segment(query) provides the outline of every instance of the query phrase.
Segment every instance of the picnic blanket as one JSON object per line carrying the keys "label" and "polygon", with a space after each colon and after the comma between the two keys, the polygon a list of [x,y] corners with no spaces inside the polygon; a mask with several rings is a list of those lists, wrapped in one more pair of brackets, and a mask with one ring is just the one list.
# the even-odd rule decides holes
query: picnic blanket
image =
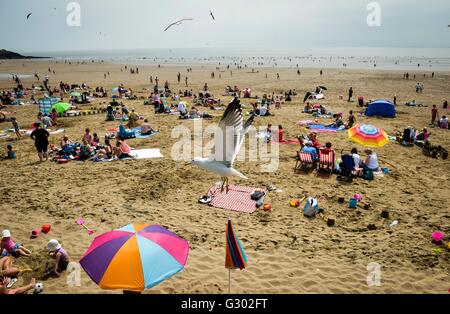
{"label": "picnic blanket", "polygon": [[220,190],[220,186],[216,185],[210,188],[207,194],[213,196],[213,198],[209,205],[218,208],[226,209],[235,211],[248,213],[252,213],[256,211],[256,201],[251,199],[251,195],[255,188],[230,185],[228,193],[224,190],[222,193]]}

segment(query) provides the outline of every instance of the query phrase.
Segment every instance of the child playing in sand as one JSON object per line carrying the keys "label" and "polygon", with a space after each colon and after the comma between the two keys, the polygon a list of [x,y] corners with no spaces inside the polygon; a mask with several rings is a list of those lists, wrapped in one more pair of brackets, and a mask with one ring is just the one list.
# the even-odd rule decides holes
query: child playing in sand
{"label": "child playing in sand", "polygon": [[30,256],[32,252],[20,244],[19,243],[15,243],[11,238],[11,234],[9,230],[5,229],[2,233],[2,239],[1,241],[0,252],[3,252],[4,249],[8,254],[15,254],[25,256]]}
{"label": "child playing in sand", "polygon": [[100,143],[100,139],[97,134],[98,133],[94,133],[93,136],[93,138],[91,144],[92,146],[96,146]]}
{"label": "child playing in sand", "polygon": [[67,267],[69,263],[69,256],[65,250],[61,245],[56,239],[52,239],[47,243],[47,248],[49,252],[49,256],[55,259],[56,263],[54,268],[52,271],[52,273],[59,277],[61,272],[67,269]]}
{"label": "child playing in sand", "polygon": [[7,154],[5,158],[6,159],[15,159],[16,157],[16,152],[14,151],[13,150],[11,145],[7,145]]}
{"label": "child playing in sand", "polygon": [[21,137],[20,131],[20,127],[15,117],[12,117],[11,120],[12,125],[14,129],[16,135],[19,140]]}

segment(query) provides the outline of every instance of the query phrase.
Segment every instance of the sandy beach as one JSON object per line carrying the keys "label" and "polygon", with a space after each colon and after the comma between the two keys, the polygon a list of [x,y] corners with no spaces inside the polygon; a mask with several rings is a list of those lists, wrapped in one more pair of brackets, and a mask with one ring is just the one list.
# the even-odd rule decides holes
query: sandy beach
{"label": "sandy beach", "polygon": [[[232,98],[222,95],[226,85],[251,88],[254,95],[271,94],[280,95],[293,88],[299,93],[291,102],[284,102],[280,110],[272,109],[273,116],[256,118],[255,127],[283,125],[286,140],[310,132],[296,123],[301,120],[311,120],[312,116],[303,112],[303,95],[320,84],[328,88],[324,100],[319,101],[334,113],[342,112],[346,119],[349,110],[362,111],[355,102],[347,103],[347,90],[352,85],[355,99],[363,95],[365,100],[398,96],[397,117],[381,118],[356,115],[357,122],[376,125],[392,135],[410,125],[419,130],[430,125],[432,105],[437,105],[439,116],[448,115],[448,109],[442,109],[443,100],[449,100],[450,72],[437,71],[432,79],[430,71],[416,70],[416,79],[403,79],[403,71],[325,69],[321,77],[318,69],[302,69],[299,76],[296,68],[255,67],[255,74],[248,68],[227,70],[224,66],[218,71],[215,65],[139,66],[139,74],[131,74],[119,64],[107,63],[66,64],[52,60],[24,61],[1,60],[0,73],[40,74],[42,79],[49,67],[56,72],[49,74],[51,87],[62,82],[102,86],[108,91],[122,83],[138,96],[138,100],[119,99],[127,106],[146,118],[161,134],[145,139],[131,139],[126,141],[132,148],[159,148],[165,158],[110,162],[72,161],[66,164],[47,162],[39,163],[33,141],[27,136],[11,142],[0,138],[0,151],[3,156],[9,143],[17,153],[17,159],[0,161],[0,229],[10,229],[14,239],[32,250],[32,257],[18,257],[13,263],[34,269],[19,278],[18,286],[34,277],[45,283],[44,293],[119,293],[100,289],[81,268],[81,285],[68,287],[66,272],[60,278],[40,279],[48,263],[45,247],[49,239],[58,239],[74,261],[78,261],[94,239],[74,221],[83,216],[88,227],[95,230],[95,235],[132,223],[160,224],[189,241],[190,255],[183,271],[144,293],[227,293],[228,275],[224,267],[226,222],[229,216],[248,256],[248,267],[241,271],[232,271],[232,293],[447,293],[450,286],[450,250],[446,246],[450,240],[449,161],[425,156],[419,146],[405,147],[394,141],[376,150],[381,166],[389,168],[390,172],[369,182],[360,178],[349,184],[337,182],[335,174],[330,176],[314,173],[294,173],[295,155],[299,145],[279,145],[279,166],[276,172],[260,172],[261,161],[239,161],[234,165],[249,179],[230,178],[230,183],[254,188],[272,184],[283,192],[269,192],[265,202],[273,203],[273,211],[267,212],[260,209],[251,214],[226,210],[199,204],[198,199],[220,178],[199,168],[171,158],[171,150],[177,139],[171,137],[172,128],[181,124],[193,130],[193,122],[174,115],[155,114],[152,106],[144,106],[144,99],[151,94],[150,75],[159,78],[161,86],[167,79],[173,92],[185,91],[184,76],[188,76],[189,87],[196,95],[207,81],[211,92],[226,105]],[[119,126],[119,121],[106,122],[104,113],[62,118],[58,120],[65,132],[50,136],[50,143],[58,145],[64,133],[74,140],[81,141],[85,127],[98,134],[102,141],[110,128]],[[318,197],[325,218],[308,219],[303,214],[303,203],[297,208],[289,206],[289,200],[301,198],[305,193]],[[331,141],[339,159],[341,149],[349,150],[355,146],[362,152],[364,148],[349,141],[347,132],[319,133],[320,143]],[[10,106],[3,111],[13,111],[22,128],[30,128],[38,113],[38,105]],[[429,127],[432,143],[450,149],[449,130]],[[381,266],[381,286],[369,286],[367,265],[373,261]],[[440,255],[434,252],[430,234],[438,229],[446,235]],[[347,201],[356,193],[360,193],[364,202],[370,203],[370,208],[348,208]],[[30,240],[30,231],[44,224],[52,224],[51,232]],[[215,117],[204,121],[202,127],[218,122],[222,112],[198,107]],[[106,108],[109,98],[95,98],[84,107]],[[0,80],[0,91],[11,90],[16,86],[13,80]],[[249,112],[254,99],[241,99],[245,113]],[[413,99],[428,107],[409,107],[402,104]],[[34,77],[22,79],[28,89],[37,81]],[[424,93],[415,94],[416,82],[424,83]],[[335,226],[328,228],[325,219],[335,217]],[[11,122],[2,122],[0,129],[12,128]],[[390,218],[381,217],[382,210],[389,210]],[[388,226],[393,220],[399,220],[395,229]],[[183,76],[179,85],[175,79],[178,72]],[[340,196],[346,198],[344,204],[337,203]],[[375,224],[376,230],[368,230],[368,224]],[[332,119],[318,119],[330,124]]]}

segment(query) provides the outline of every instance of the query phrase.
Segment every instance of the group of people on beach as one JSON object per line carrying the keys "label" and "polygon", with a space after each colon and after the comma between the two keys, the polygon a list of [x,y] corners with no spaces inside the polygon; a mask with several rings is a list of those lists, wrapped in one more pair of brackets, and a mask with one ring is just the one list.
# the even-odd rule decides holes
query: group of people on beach
{"label": "group of people on beach", "polygon": [[[2,230],[0,246],[0,294],[23,294],[31,290],[35,287],[36,281],[33,277],[28,284],[18,288],[13,288],[18,276],[26,271],[33,272],[33,270],[29,268],[21,269],[17,267],[13,266],[13,262],[10,256],[13,256],[17,258],[26,258],[31,256],[32,252],[23,245],[13,240],[9,229]],[[62,272],[66,270],[70,262],[70,258],[67,252],[55,238],[48,241],[46,248],[50,257],[55,260],[54,265],[50,267],[44,275],[44,277],[53,276],[59,277]]]}

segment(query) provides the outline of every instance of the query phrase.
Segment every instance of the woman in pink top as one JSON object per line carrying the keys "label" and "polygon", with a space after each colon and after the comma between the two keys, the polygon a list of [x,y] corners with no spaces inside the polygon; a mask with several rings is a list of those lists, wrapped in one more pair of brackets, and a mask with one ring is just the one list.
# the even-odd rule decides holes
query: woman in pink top
{"label": "woman in pink top", "polygon": [[115,150],[115,155],[120,159],[125,158],[129,158],[131,157],[130,152],[131,154],[131,148],[125,142],[121,137],[117,136],[116,139],[117,140]]}
{"label": "woman in pink top", "polygon": [[25,256],[30,256],[32,252],[20,244],[19,243],[15,243],[11,238],[11,234],[9,230],[3,230],[2,235],[1,245],[0,249],[0,253],[3,254],[3,251],[5,251],[9,254],[15,254]]}

